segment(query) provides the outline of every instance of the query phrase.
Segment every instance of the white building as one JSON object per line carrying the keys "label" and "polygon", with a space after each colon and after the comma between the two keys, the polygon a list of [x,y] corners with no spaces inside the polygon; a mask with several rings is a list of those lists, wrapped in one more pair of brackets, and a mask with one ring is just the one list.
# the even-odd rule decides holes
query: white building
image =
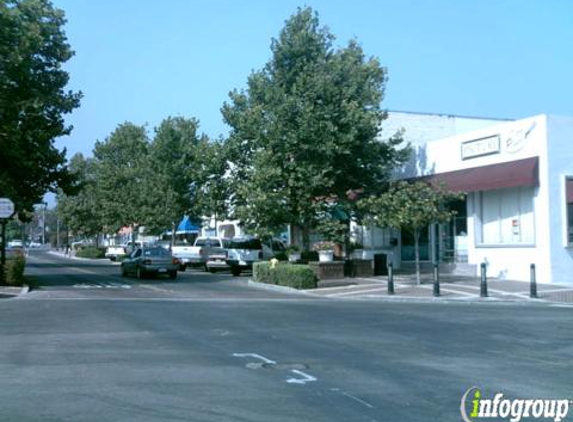
{"label": "white building", "polygon": [[[404,123],[405,138],[413,143],[416,148],[415,160],[400,177],[404,178],[426,176],[433,181],[442,181],[449,189],[467,192],[466,202],[458,204],[458,217],[449,224],[429,228],[422,250],[422,258],[430,262],[436,261],[474,264],[475,272],[482,262],[488,263],[488,276],[519,280],[530,280],[530,264],[536,264],[538,283],[573,283],[573,149],[570,144],[573,133],[573,118],[556,117],[543,115],[515,121],[462,118],[447,116],[398,113],[399,121],[416,120],[412,130]],[[401,233],[399,257],[402,263],[411,260],[411,246],[407,234]],[[436,122],[428,131],[423,128],[423,120]],[[386,129],[396,125],[391,112]],[[410,129],[414,136],[408,136]]]}

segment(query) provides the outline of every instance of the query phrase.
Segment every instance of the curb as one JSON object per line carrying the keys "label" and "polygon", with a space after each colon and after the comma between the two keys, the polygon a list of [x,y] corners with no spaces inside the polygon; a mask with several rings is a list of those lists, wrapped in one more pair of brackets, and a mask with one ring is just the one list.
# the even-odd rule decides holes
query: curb
{"label": "curb", "polygon": [[114,261],[110,261],[106,258],[87,258],[79,257],[68,255],[54,251],[48,251],[47,253],[51,255],[60,257],[60,258],[72,260],[91,262],[100,262],[116,264],[120,264],[120,262]]}
{"label": "curb", "polygon": [[3,293],[0,289],[0,297],[7,299],[11,299],[20,297],[25,295],[29,293],[30,289],[31,288],[27,285],[23,285],[20,290],[19,292],[15,292],[16,288],[15,286],[12,291],[4,292]]}
{"label": "curb", "polygon": [[538,304],[549,304],[549,302],[532,301],[512,300],[501,299],[488,297],[489,298],[483,298],[469,299],[465,297],[458,297],[446,298],[442,297],[436,298],[432,297],[412,296],[386,296],[364,295],[366,296],[350,297],[323,297],[326,299],[331,299],[341,301],[361,301],[378,302],[395,303],[442,304],[453,304],[480,305],[494,305],[523,306],[534,306]]}
{"label": "curb", "polygon": [[318,299],[326,299],[344,301],[350,300],[353,301],[375,301],[393,303],[448,303],[479,304],[502,304],[527,306],[545,303],[540,300],[520,300],[518,299],[510,300],[502,298],[492,297],[482,298],[478,297],[470,299],[466,297],[452,297],[448,298],[444,297],[405,296],[388,296],[368,295],[352,297],[334,297],[322,296],[313,292],[313,290],[301,290],[290,287],[256,282],[250,279],[246,283],[250,286],[262,289],[284,293],[301,295]]}
{"label": "curb", "polygon": [[317,297],[317,296],[313,294],[309,291],[296,289],[291,287],[285,286],[275,285],[256,282],[249,278],[246,283],[250,286],[262,289],[267,290],[275,291],[284,293],[304,295],[308,296]]}

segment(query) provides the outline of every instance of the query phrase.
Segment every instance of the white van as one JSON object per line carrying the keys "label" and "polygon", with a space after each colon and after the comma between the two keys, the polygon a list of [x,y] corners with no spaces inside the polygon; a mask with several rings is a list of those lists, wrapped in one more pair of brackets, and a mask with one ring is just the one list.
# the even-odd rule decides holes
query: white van
{"label": "white van", "polygon": [[234,276],[239,276],[243,270],[252,270],[254,262],[273,258],[277,254],[285,251],[284,243],[280,240],[275,238],[267,238],[262,240],[252,236],[239,236],[231,239],[230,244],[227,250],[227,255],[226,264],[230,267],[231,271]]}

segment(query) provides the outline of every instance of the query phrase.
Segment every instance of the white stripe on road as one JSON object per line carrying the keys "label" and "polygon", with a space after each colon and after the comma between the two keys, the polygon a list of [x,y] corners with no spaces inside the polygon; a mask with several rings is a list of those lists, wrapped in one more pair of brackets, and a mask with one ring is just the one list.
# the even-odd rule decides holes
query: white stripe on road
{"label": "white stripe on road", "polygon": [[387,288],[383,287],[379,287],[377,288],[365,290],[355,290],[346,292],[342,292],[324,295],[320,295],[322,296],[331,297],[337,297],[354,296],[368,293],[379,292],[383,292],[387,290]]}
{"label": "white stripe on road", "polygon": [[233,353],[233,356],[241,358],[246,357],[250,357],[258,359],[268,364],[275,365],[276,361],[271,360],[259,354],[253,353]]}
{"label": "white stripe on road", "polygon": [[108,289],[131,289],[132,287],[131,285],[114,283],[78,283],[80,284],[76,284],[72,287],[80,289],[103,289],[101,288]]}
{"label": "white stripe on road", "polygon": [[313,382],[317,381],[317,378],[303,372],[302,371],[293,369],[291,372],[302,377],[303,378],[290,378],[285,381],[288,383],[295,384],[299,384],[303,385],[309,382]]}

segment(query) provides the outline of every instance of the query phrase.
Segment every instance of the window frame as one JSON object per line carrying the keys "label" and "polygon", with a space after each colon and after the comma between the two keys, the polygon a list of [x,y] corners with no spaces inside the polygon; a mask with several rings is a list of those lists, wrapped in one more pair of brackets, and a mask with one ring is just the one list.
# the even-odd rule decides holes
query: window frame
{"label": "window frame", "polygon": [[[476,192],[475,199],[476,203],[475,234],[475,248],[532,248],[536,247],[537,238],[536,227],[536,217],[535,206],[536,188],[532,186],[521,186],[519,187],[498,189],[485,191]],[[499,191],[517,190],[518,201],[517,202],[518,215],[517,216],[521,228],[523,223],[522,197],[524,189],[531,189],[531,194],[532,231],[532,242],[502,243],[484,242],[484,194],[490,193],[494,191],[501,192]],[[499,208],[497,218],[497,222],[499,226],[499,234],[498,239],[502,240],[501,225],[502,218],[501,211],[501,203],[499,203]]]}

